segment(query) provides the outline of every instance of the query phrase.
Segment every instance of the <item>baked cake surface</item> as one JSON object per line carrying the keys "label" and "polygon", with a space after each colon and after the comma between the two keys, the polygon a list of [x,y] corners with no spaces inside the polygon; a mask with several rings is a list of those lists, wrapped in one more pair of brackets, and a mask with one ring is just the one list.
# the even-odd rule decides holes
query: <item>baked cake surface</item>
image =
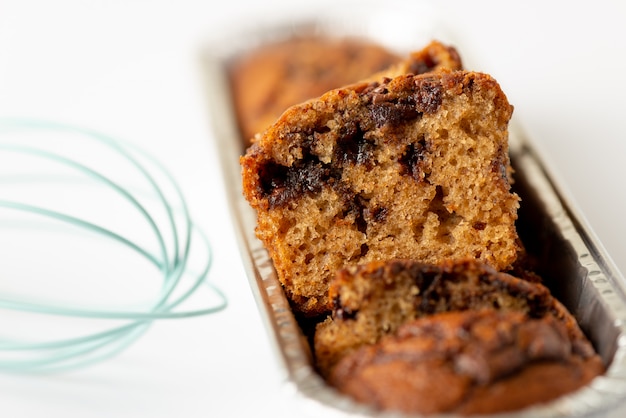
{"label": "baked cake surface", "polygon": [[442,68],[456,70],[461,69],[462,65],[459,55],[455,49],[434,40],[421,50],[411,53],[408,57],[404,58],[369,40],[353,38],[336,38],[317,36],[305,36],[292,38],[261,47],[243,56],[233,63],[231,71],[231,82],[235,107],[243,137],[248,141],[257,133],[263,131],[274,122],[288,107],[319,96],[326,92],[370,77],[374,74],[383,71],[391,76],[409,73],[418,74]]}
{"label": "baked cake surface", "polygon": [[421,263],[413,260],[392,260],[374,262],[339,271],[329,288],[329,296],[333,304],[332,316],[317,325],[314,340],[314,348],[317,366],[322,375],[327,376],[338,361],[361,346],[378,342],[385,335],[392,334],[403,324],[416,318],[445,312],[484,309],[493,309],[505,312],[520,312],[534,318],[541,318],[549,315],[562,322],[574,341],[587,341],[573,317],[560,302],[556,300],[545,286],[514,277],[506,273],[498,272],[486,265],[475,260],[448,261],[437,265]]}
{"label": "baked cake surface", "polygon": [[396,335],[385,337],[378,344],[365,346],[343,359],[333,371],[329,382],[341,391],[376,408],[421,414],[454,413],[465,415],[513,411],[535,404],[549,401],[580,388],[602,373],[604,368],[600,359],[591,349],[584,340],[574,343],[564,324],[550,315],[538,318],[514,311],[487,310],[442,313],[408,322],[401,327]]}
{"label": "baked cake surface", "polygon": [[462,71],[442,71],[416,75],[406,75],[358,84],[328,92],[321,97],[290,108],[252,145],[241,159],[244,195],[257,213],[256,233],[267,249],[288,297],[297,311],[312,316],[329,310],[328,283],[340,268],[364,262],[402,258],[437,263],[447,259],[474,258],[501,270],[509,268],[516,259],[519,246],[515,225],[519,198],[509,190],[511,171],[508,154],[508,123],[513,110],[496,81],[487,74]]}
{"label": "baked cake surface", "polygon": [[400,57],[380,45],[360,39],[352,38],[333,38],[317,36],[305,36],[292,38],[263,46],[242,57],[233,63],[231,71],[231,81],[234,100],[243,136],[248,140],[273,123],[288,107],[318,96],[329,90],[358,81],[393,65],[400,61]]}

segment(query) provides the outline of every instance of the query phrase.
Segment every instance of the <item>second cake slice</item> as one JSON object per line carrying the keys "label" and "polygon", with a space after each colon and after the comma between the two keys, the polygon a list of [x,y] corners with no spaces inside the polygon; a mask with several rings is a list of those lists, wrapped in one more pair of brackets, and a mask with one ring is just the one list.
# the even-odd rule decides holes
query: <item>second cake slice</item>
{"label": "second cake slice", "polygon": [[406,258],[431,263],[458,258],[474,258],[501,270],[509,268],[516,259],[519,248],[515,224],[519,199],[510,189],[510,173],[507,130],[512,108],[497,82],[483,73],[457,71],[404,76],[359,84],[328,92],[322,97],[291,108],[255,142],[242,159],[244,195],[258,214],[257,235],[268,250],[285,291],[297,311],[311,316],[328,311],[328,283],[338,269],[366,261]]}

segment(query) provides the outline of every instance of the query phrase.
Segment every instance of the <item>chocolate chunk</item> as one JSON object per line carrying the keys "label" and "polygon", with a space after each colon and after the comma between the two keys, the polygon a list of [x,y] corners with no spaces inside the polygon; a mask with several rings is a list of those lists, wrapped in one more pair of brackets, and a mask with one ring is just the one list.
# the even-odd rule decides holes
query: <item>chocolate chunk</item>
{"label": "chocolate chunk", "polygon": [[350,308],[342,306],[342,304],[339,296],[336,296],[333,300],[333,311],[336,318],[342,320],[346,320],[353,319],[357,316],[357,311],[353,312]]}
{"label": "chocolate chunk", "polygon": [[312,193],[319,192],[330,177],[330,168],[313,157],[308,159],[299,161],[291,167],[282,166],[273,162],[266,163],[262,170],[260,186],[262,194],[267,196],[270,207],[282,206],[291,200],[295,199],[306,193]]}
{"label": "chocolate chunk", "polygon": [[442,86],[438,81],[428,78],[416,78],[415,80],[417,88],[414,98],[418,110],[423,113],[434,113],[438,110],[442,103]]}
{"label": "chocolate chunk", "polygon": [[425,139],[421,138],[418,142],[409,144],[399,161],[401,166],[400,171],[402,175],[408,175],[412,177],[417,181],[422,181],[425,177],[422,167],[427,151],[427,145]]}
{"label": "chocolate chunk", "polygon": [[377,127],[380,128],[386,125],[396,126],[396,125],[416,119],[421,114],[414,105],[410,103],[402,103],[382,102],[384,103],[372,104],[370,110],[372,119],[374,120]]}
{"label": "chocolate chunk", "polygon": [[358,231],[363,233],[367,233],[367,222],[365,213],[368,209],[367,208],[367,201],[359,195],[355,195],[352,193],[344,191],[345,201],[346,207],[342,216],[347,217],[353,214],[354,218],[354,221]]}
{"label": "chocolate chunk", "polygon": [[483,222],[478,221],[480,222],[475,222],[472,226],[474,229],[479,230],[481,231],[485,229],[487,225],[485,224],[487,223]]}
{"label": "chocolate chunk", "polygon": [[381,206],[370,209],[366,209],[365,213],[364,214],[366,218],[367,219],[372,221],[373,222],[381,223],[385,221],[388,213],[388,209],[385,207],[379,207]]}
{"label": "chocolate chunk", "polygon": [[353,164],[362,164],[371,165],[371,160],[375,146],[372,142],[368,141],[364,138],[364,133],[356,123],[352,123],[342,127],[335,151],[335,161],[344,164],[352,163]]}

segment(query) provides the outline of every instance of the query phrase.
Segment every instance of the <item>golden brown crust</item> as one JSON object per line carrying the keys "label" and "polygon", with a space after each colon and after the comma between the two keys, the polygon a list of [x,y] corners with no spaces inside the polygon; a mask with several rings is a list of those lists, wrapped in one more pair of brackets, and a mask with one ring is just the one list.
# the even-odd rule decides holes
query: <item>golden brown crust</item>
{"label": "golden brown crust", "polygon": [[376,80],[385,77],[393,78],[405,74],[412,74],[417,75],[435,71],[455,71],[463,69],[462,59],[455,48],[435,40],[433,40],[422,49],[409,54],[409,56],[398,63],[373,76],[366,78],[369,80]]}
{"label": "golden brown crust", "polygon": [[517,217],[518,197],[510,191],[510,173],[507,126],[513,110],[496,81],[486,74],[458,71],[401,76],[376,82],[366,82],[331,91],[319,98],[290,108],[252,146],[241,160],[244,195],[258,214],[257,235],[268,249],[279,277],[295,309],[308,315],[326,312],[328,283],[339,268],[363,262],[396,258],[408,258],[434,263],[450,258],[477,258],[499,270],[508,268],[515,260],[519,249],[515,221]]}
{"label": "golden brown crust", "polygon": [[602,373],[604,368],[596,354],[587,355],[576,350],[563,323],[550,315],[540,318],[532,318],[520,312],[504,312],[489,310],[443,313],[409,322],[402,326],[396,335],[386,337],[375,345],[365,346],[342,360],[334,370],[330,382],[341,391],[376,408],[412,413],[431,414],[435,413],[484,414],[511,411],[551,400],[580,388]]}

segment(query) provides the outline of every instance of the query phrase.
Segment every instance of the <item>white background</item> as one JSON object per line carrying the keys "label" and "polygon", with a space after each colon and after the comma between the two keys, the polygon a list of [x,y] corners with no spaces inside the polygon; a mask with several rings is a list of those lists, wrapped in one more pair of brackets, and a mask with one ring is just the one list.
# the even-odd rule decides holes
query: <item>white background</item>
{"label": "white background", "polygon": [[[139,144],[163,162],[181,184],[195,221],[210,237],[217,257],[209,278],[228,295],[229,307],[218,314],[193,319],[157,322],[144,337],[118,357],[87,369],[61,376],[28,376],[0,375],[0,409],[5,417],[163,417],[298,416],[299,406],[282,388],[277,366],[242,269],[224,198],[197,55],[205,39],[247,26],[271,15],[289,16],[285,1],[149,1],[145,0],[71,1],[0,0],[0,117],[28,117],[86,126]],[[621,271],[626,272],[625,238],[626,178],[624,123],[626,108],[626,5],[617,1],[516,1],[424,2],[423,12],[433,18],[435,32],[447,41],[457,42],[470,67],[493,74],[515,107],[515,116],[551,168]],[[2,270],[0,280],[7,283],[15,272]],[[316,1],[314,7],[331,6],[341,2]],[[381,1],[372,8],[383,12],[389,3]],[[56,271],[50,268],[48,280],[54,282]],[[3,247],[2,258],[13,256]],[[416,22],[425,18],[416,11]]]}

